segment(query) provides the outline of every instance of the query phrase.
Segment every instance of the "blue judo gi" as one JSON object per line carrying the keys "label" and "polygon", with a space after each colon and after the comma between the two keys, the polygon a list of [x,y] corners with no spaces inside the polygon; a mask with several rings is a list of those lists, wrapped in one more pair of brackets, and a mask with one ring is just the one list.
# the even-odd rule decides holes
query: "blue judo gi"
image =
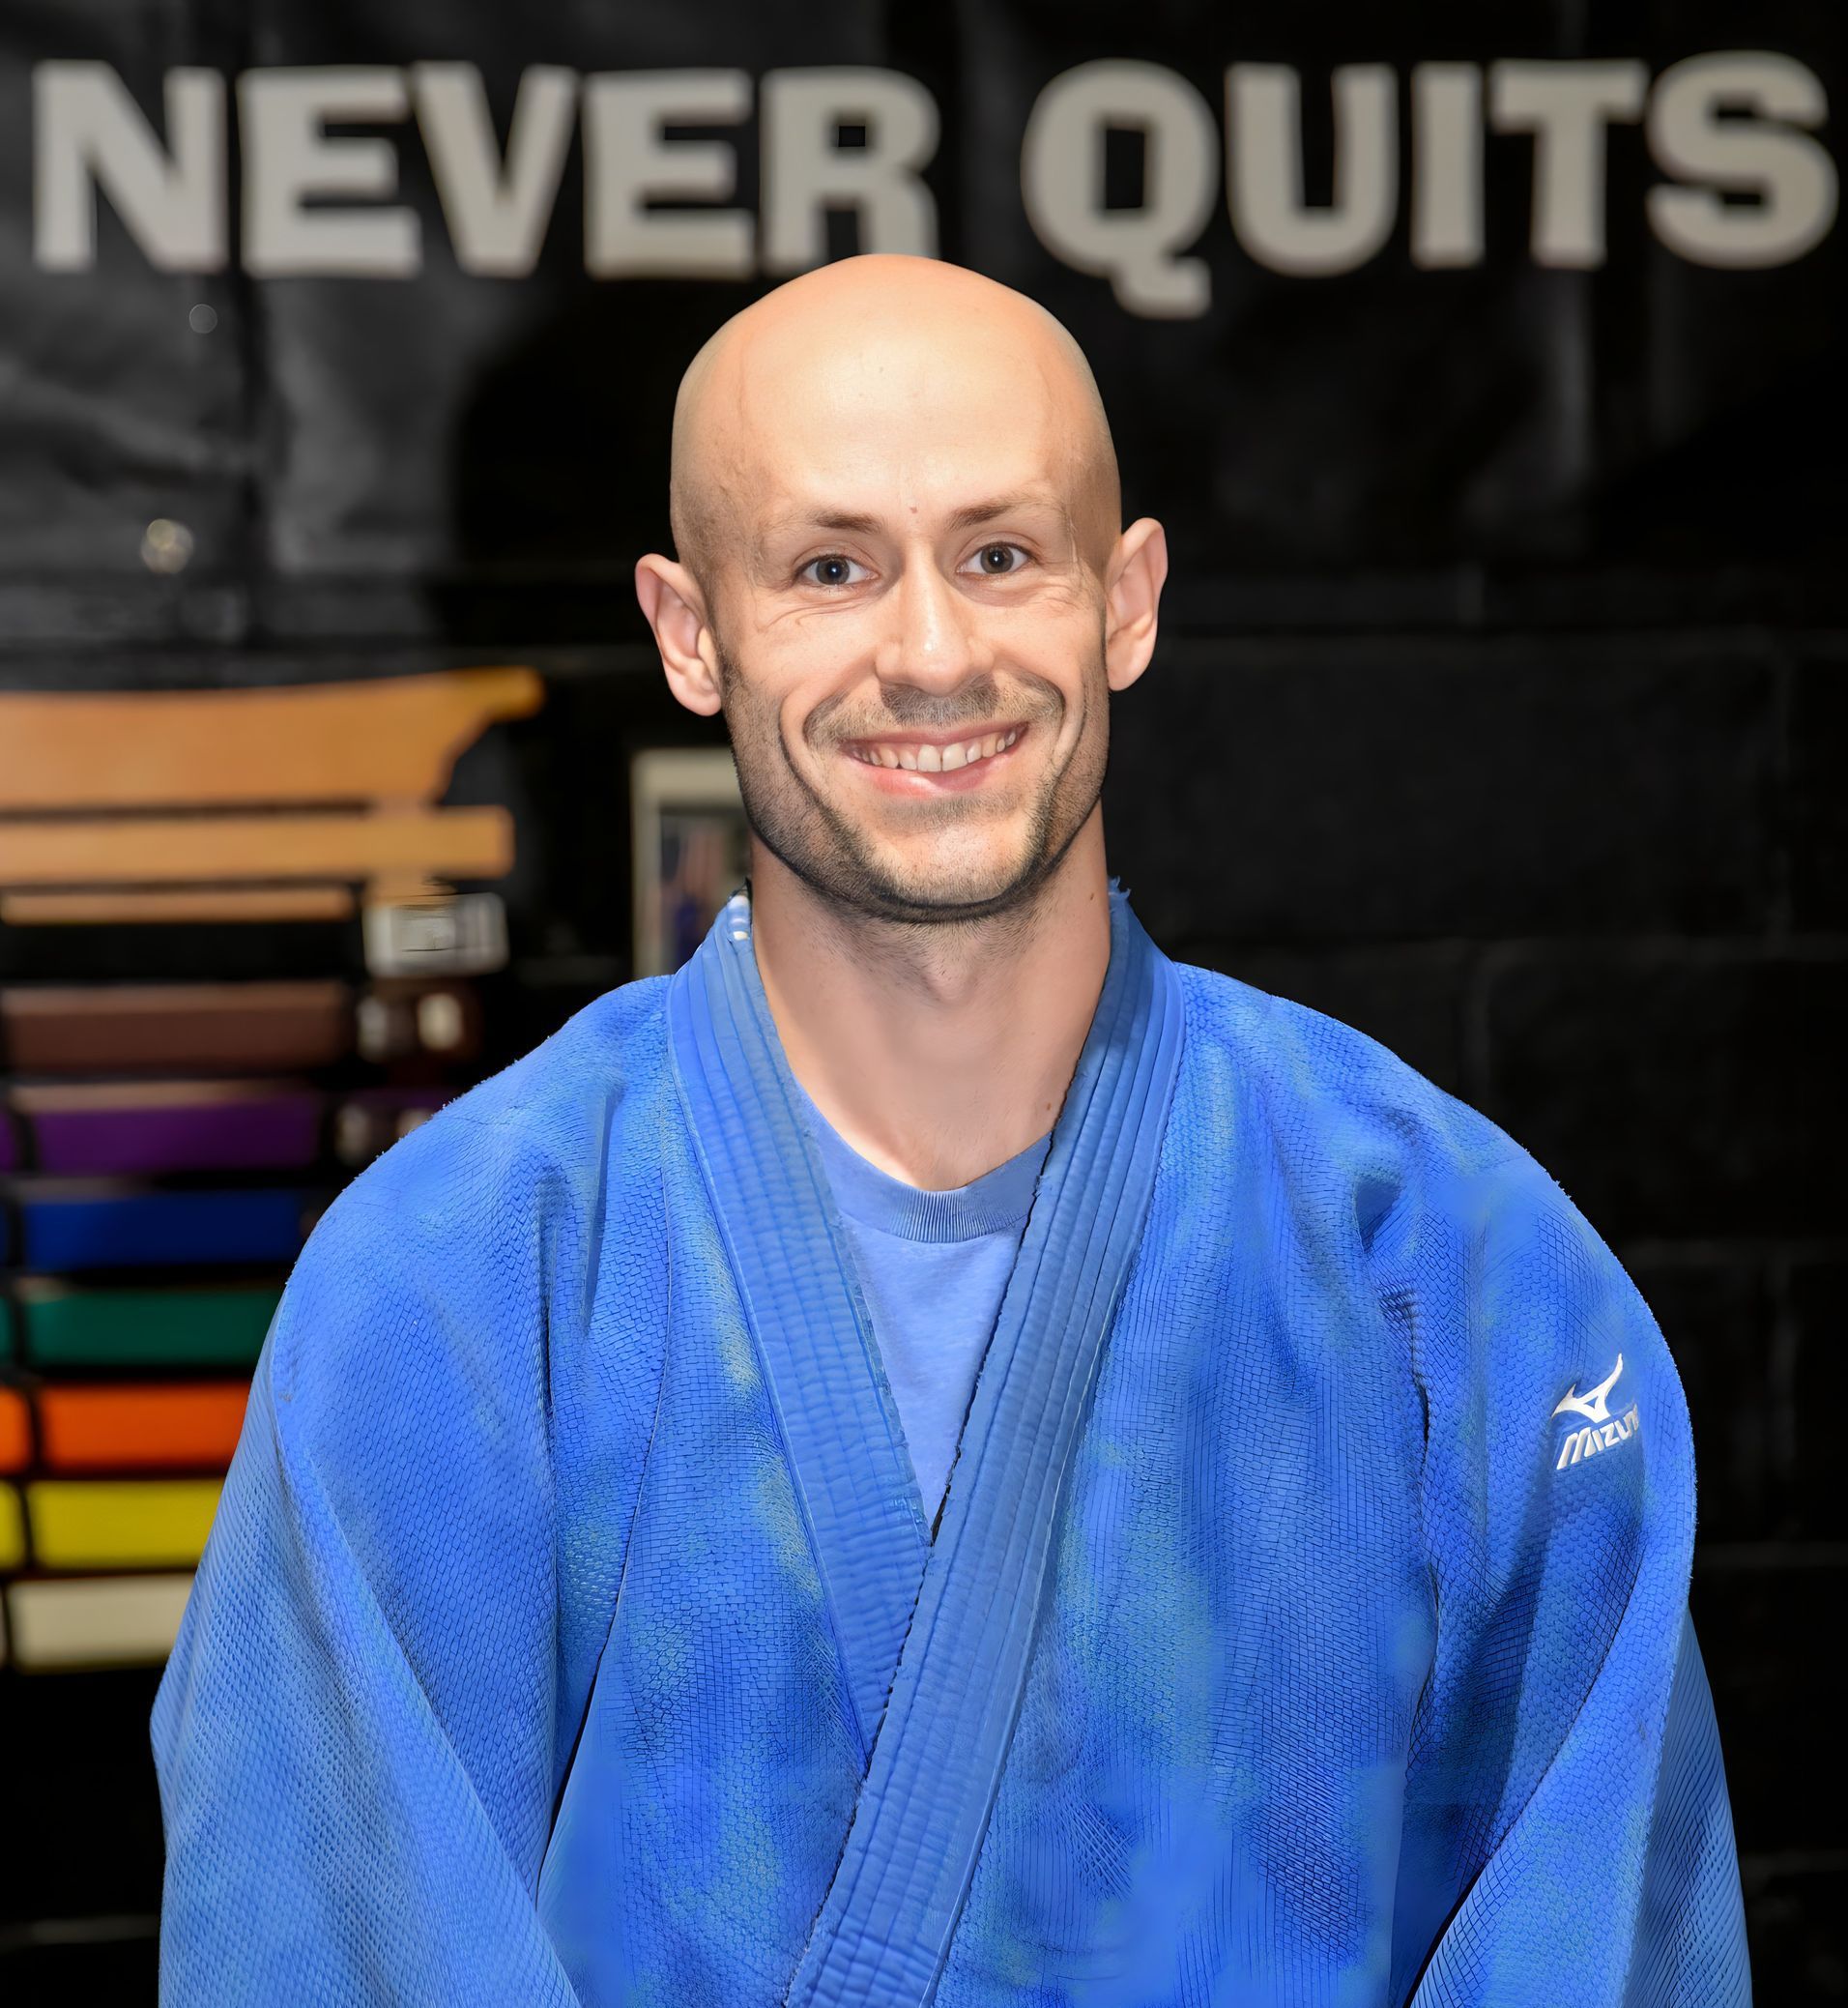
{"label": "blue judo gi", "polygon": [[622,986],[390,1150],[339,1196],[300,1259],[262,1354],[243,1438],[154,1717],[168,1848],[160,1971],[168,2003],[650,2004],[650,2008],[1549,2008],[1748,2000],[1736,1858],[1709,1694],[1686,1614],[1694,1517],[1689,1428],[1672,1362],[1635,1287],[1560,1189],[1507,1135],[1348,1027],[1159,953],[1113,887],[1109,975],[1040,1178],[932,1539],[845,1238],[758,979],[742,892],[679,975]]}

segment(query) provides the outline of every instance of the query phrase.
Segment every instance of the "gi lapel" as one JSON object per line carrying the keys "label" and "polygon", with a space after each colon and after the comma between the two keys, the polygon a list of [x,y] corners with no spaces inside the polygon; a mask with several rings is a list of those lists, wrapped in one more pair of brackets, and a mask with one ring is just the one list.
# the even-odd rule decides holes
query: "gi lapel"
{"label": "gi lapel", "polygon": [[843,1858],[787,1998],[791,2008],[834,2008],[850,2003],[920,2008],[934,1996],[971,1877],[1017,1718],[1067,1470],[1085,1411],[1099,1355],[1144,1226],[1164,1125],[1179,1066],[1182,1008],[1178,973],[1154,946],[1112,883],[1111,967],[1056,1128],[1024,1239],[972,1400],[943,1512]]}
{"label": "gi lapel", "polygon": [[837,1633],[859,1728],[863,1761],[872,1753],[931,1539],[837,1211],[765,1002],[750,943],[748,903],[741,892],[723,909],[696,954],[672,980],[667,998],[670,1052],[693,1141],[758,1353]]}

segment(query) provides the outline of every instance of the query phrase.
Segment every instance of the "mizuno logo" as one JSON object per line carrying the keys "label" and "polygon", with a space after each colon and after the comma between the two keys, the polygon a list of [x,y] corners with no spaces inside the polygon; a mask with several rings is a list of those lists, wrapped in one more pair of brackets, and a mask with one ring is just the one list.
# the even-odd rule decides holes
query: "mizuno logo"
{"label": "mizuno logo", "polygon": [[1620,1353],[1611,1374],[1600,1384],[1581,1397],[1577,1392],[1575,1383],[1551,1412],[1555,1415],[1571,1411],[1583,1415],[1591,1423],[1602,1425],[1609,1420],[1607,1401],[1611,1388],[1623,1372],[1623,1357]]}
{"label": "mizuno logo", "polygon": [[1639,1417],[1634,1403],[1615,1420],[1608,1413],[1609,1393],[1624,1370],[1621,1353],[1611,1373],[1602,1383],[1580,1396],[1574,1383],[1553,1411],[1553,1416],[1568,1413],[1584,1416],[1590,1426],[1572,1431],[1561,1444],[1555,1470],[1561,1470],[1630,1440],[1639,1430]]}

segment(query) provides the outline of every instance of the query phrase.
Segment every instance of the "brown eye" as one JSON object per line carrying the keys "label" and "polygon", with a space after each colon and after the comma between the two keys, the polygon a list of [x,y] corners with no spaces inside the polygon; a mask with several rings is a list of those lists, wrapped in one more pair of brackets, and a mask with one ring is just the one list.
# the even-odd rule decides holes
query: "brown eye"
{"label": "brown eye", "polygon": [[1021,556],[1020,547],[1005,543],[996,543],[983,547],[978,556],[979,568],[987,575],[996,576],[1004,575],[1018,568],[1014,561]]}

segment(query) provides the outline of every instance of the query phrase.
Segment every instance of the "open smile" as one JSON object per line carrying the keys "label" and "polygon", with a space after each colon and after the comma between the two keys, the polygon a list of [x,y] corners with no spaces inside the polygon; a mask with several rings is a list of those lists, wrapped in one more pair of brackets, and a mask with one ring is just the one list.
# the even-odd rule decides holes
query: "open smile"
{"label": "open smile", "polygon": [[952,742],[908,737],[850,742],[844,748],[849,757],[869,770],[889,788],[904,792],[952,790],[957,792],[979,783],[993,768],[1004,762],[1028,729],[1023,723]]}

